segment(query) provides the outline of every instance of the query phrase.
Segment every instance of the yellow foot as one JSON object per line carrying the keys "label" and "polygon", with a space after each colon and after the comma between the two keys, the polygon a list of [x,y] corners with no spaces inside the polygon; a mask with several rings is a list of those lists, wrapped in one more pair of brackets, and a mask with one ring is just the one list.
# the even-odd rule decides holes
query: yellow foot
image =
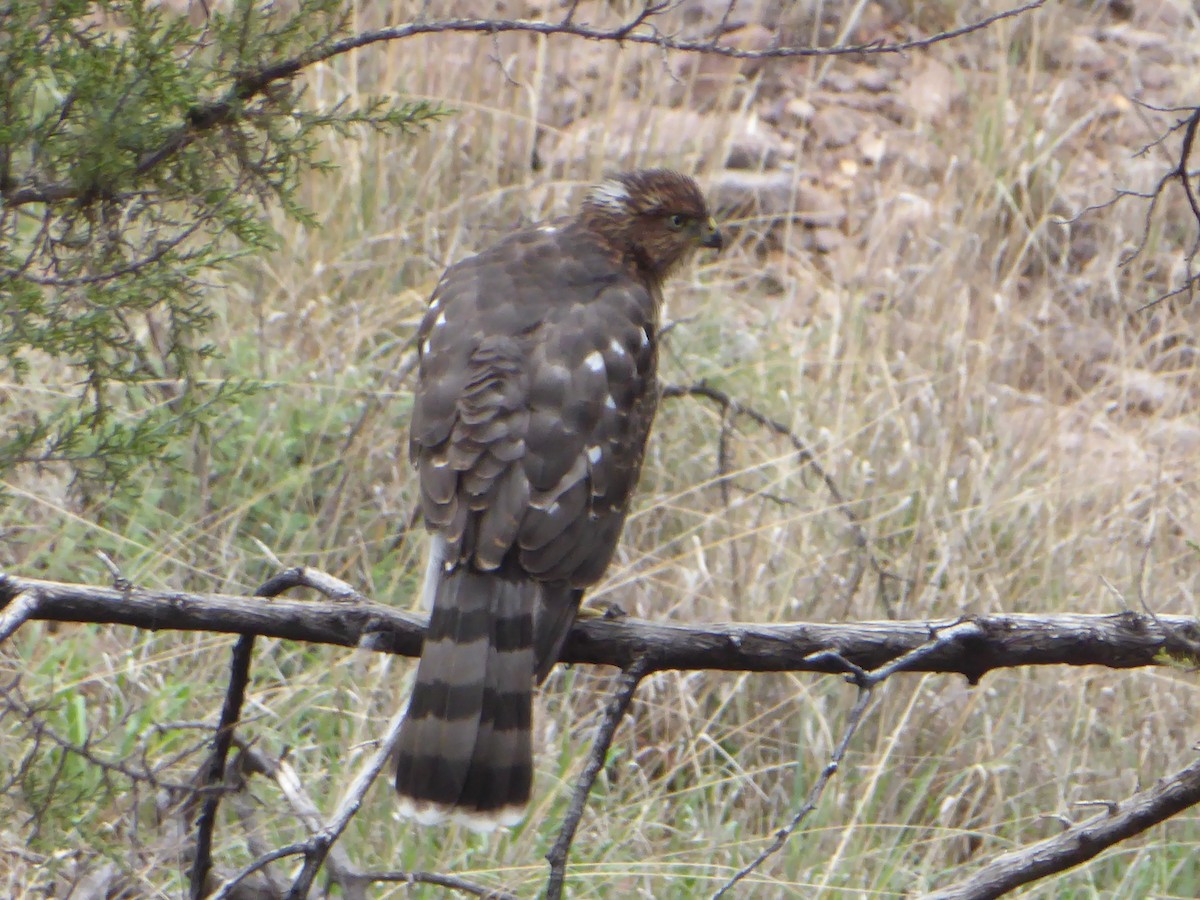
{"label": "yellow foot", "polygon": [[601,601],[595,602],[587,601],[580,606],[576,618],[583,619],[616,619],[628,617],[628,613],[615,603],[607,601]]}

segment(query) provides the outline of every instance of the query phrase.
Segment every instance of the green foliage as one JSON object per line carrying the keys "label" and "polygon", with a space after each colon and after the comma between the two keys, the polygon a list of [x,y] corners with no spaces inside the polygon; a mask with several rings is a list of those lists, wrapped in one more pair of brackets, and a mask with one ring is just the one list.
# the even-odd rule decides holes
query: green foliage
{"label": "green foliage", "polygon": [[[300,92],[270,73],[285,62],[299,72],[343,33],[344,14],[337,0],[302,0],[295,6],[240,1],[198,25],[145,0],[91,3],[74,0],[15,0],[0,10],[0,322],[0,403],[17,412],[0,437],[0,478],[20,464],[64,463],[78,485],[113,488],[143,460],[171,461],[179,439],[206,425],[250,384],[204,379],[203,361],[216,351],[204,339],[223,268],[238,256],[271,247],[276,235],[263,222],[261,206],[278,203],[293,219],[311,221],[296,192],[304,173],[327,166],[318,154],[318,140],[330,130],[342,135],[366,128],[411,130],[441,113],[430,104],[369,100],[360,108],[306,109]],[[58,398],[53,405],[22,400],[47,391]]]}

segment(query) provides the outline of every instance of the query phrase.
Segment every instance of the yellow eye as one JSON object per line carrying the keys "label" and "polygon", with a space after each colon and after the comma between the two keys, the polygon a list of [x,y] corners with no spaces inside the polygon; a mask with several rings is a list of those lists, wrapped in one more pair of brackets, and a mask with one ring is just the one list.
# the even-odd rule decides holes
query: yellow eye
{"label": "yellow eye", "polygon": [[689,217],[681,214],[674,214],[668,218],[669,227],[673,230],[682,230],[689,223]]}

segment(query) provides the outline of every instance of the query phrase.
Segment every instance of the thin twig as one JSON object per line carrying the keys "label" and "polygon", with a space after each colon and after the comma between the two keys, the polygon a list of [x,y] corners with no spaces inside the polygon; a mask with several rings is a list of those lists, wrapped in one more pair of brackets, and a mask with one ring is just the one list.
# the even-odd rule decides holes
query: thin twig
{"label": "thin twig", "polygon": [[[745,416],[760,426],[788,439],[796,453],[798,461],[812,470],[823,483],[837,507],[846,518],[855,544],[865,555],[871,568],[885,581],[898,578],[873,554],[870,540],[860,518],[841,491],[833,477],[818,461],[814,452],[798,434],[782,422],[741,401],[724,391],[702,382],[689,385],[666,384],[661,394],[664,399],[692,396],[709,400],[719,406],[728,417]],[[891,617],[894,613],[893,606],[885,593],[883,598],[886,613]]]}
{"label": "thin twig", "polygon": [[636,689],[649,670],[648,659],[642,658],[634,661],[622,670],[599,725],[588,760],[576,783],[573,795],[556,842],[546,856],[550,866],[550,875],[547,883],[546,900],[560,900],[563,893],[567,857],[593,785],[606,760],[617,727],[627,711]]}
{"label": "thin twig", "polygon": [[[229,681],[210,757],[200,774],[200,784],[209,789],[196,821],[196,847],[190,874],[190,898],[200,900],[205,894],[212,864],[211,851],[217,811],[222,795],[220,787],[224,780],[226,764],[248,685],[255,638],[255,633],[243,633],[232,649]],[[346,583],[326,573],[298,566],[270,578],[257,589],[254,597],[271,598],[298,585],[320,590],[332,599],[354,599],[362,596]]]}
{"label": "thin twig", "polygon": [[119,567],[108,554],[101,550],[96,550],[95,554],[108,571],[112,578],[112,583],[115,589],[123,591],[130,591],[134,587],[131,581],[125,577]]}
{"label": "thin twig", "polygon": [[[222,98],[190,108],[184,117],[184,122],[158,147],[140,156],[135,173],[143,176],[183,150],[204,133],[226,125],[245,115],[248,102],[268,92],[277,82],[289,80],[305,70],[333,58],[377,43],[401,40],[423,34],[470,33],[492,36],[507,32],[566,36],[586,40],[653,45],[663,50],[715,55],[744,60],[891,54],[925,48],[988,28],[1003,20],[1019,17],[1044,5],[1045,0],[1033,0],[1022,5],[1007,9],[957,28],[918,39],[889,43],[883,41],[830,47],[786,46],[750,50],[724,45],[711,38],[690,39],[662,33],[652,20],[675,5],[669,2],[647,3],[627,21],[613,28],[598,28],[574,21],[574,4],[562,19],[554,21],[503,19],[452,19],[437,21],[418,20],[394,27],[365,32],[332,42],[322,42],[304,53],[241,73]],[[79,199],[84,189],[70,182],[14,186],[0,193],[7,207],[13,208],[32,203],[55,203]]]}
{"label": "thin twig", "polygon": [[235,895],[237,886],[266,866],[278,860],[307,853],[308,842],[300,842],[277,849],[257,858],[225,881],[209,896],[206,900],[228,900]]}
{"label": "thin twig", "polygon": [[363,873],[364,882],[377,883],[428,884],[459,890],[485,900],[518,900],[517,896],[501,889],[491,889],[455,876],[426,872],[397,872]]}
{"label": "thin twig", "polygon": [[739,882],[754,872],[771,856],[781,849],[791,835],[817,807],[825,788],[839,769],[848,747],[862,720],[872,696],[872,686],[860,685],[855,703],[847,717],[843,733],[828,762],[812,786],[806,800],[787,825],[777,831],[773,841],[752,861],[740,870],[713,895],[714,900],[724,897]]}
{"label": "thin twig", "polygon": [[1119,803],[1104,802],[1105,811],[1046,839],[1003,854],[988,862],[958,882],[924,896],[923,900],[989,900],[1041,879],[1080,865],[1119,843],[1175,816],[1200,802],[1200,760],[1170,776],[1159,780],[1151,787]]}
{"label": "thin twig", "polygon": [[[722,415],[721,426],[719,431],[717,451],[717,463],[718,485],[724,509],[727,516],[732,512],[733,505],[731,494],[732,477],[730,473],[730,439],[735,411],[725,407]],[[742,584],[740,560],[737,541],[731,540],[728,544],[730,560],[730,571],[728,583],[735,588]],[[733,597],[736,604],[740,597]]]}
{"label": "thin twig", "polygon": [[1147,201],[1141,234],[1136,245],[1119,259],[1118,266],[1125,267],[1141,256],[1150,241],[1151,228],[1159,201],[1172,181],[1179,180],[1197,227],[1197,237],[1183,259],[1188,270],[1182,284],[1161,293],[1153,299],[1136,308],[1139,313],[1179,295],[1192,292],[1200,278],[1191,268],[1200,247],[1200,202],[1192,185],[1193,174],[1188,168],[1200,123],[1200,106],[1161,108],[1136,100],[1141,108],[1170,113],[1187,112],[1191,113],[1167,128],[1156,138],[1145,145],[1134,156],[1141,156],[1163,145],[1166,139],[1178,131],[1183,130],[1178,158],[1173,167],[1159,177],[1152,190],[1142,191],[1119,189],[1106,201],[1086,207],[1063,224],[1077,222],[1084,215],[1105,209],[1126,198],[1133,198]]}
{"label": "thin twig", "polygon": [[889,677],[954,642],[968,640],[982,636],[983,632],[975,622],[963,621],[935,633],[928,642],[883,666],[868,672],[832,650],[813,655],[843,665],[850,679],[858,688],[857,698],[847,717],[843,733],[828,762],[812,786],[806,800],[787,825],[777,831],[772,842],[752,861],[740,870],[713,896],[713,900],[724,897],[735,885],[758,869],[769,857],[778,852],[807,817],[816,809],[827,786],[840,767],[852,739],[861,723],[875,688]]}
{"label": "thin twig", "polygon": [[158,776],[158,772],[171,770],[169,765],[148,766],[138,769],[119,761],[106,758],[90,748],[91,738],[86,736],[83,743],[75,742],[60,734],[40,714],[44,711],[37,708],[24,699],[19,688],[19,676],[0,686],[0,709],[9,710],[16,713],[35,737],[35,742],[45,739],[54,744],[63,751],[62,759],[69,754],[77,756],[103,772],[121,776],[134,784],[145,784],[157,790],[187,792],[194,790],[194,784],[163,779]]}
{"label": "thin twig", "polygon": [[304,865],[286,896],[288,900],[304,900],[330,849],[341,835],[359,809],[368,790],[394,753],[405,711],[401,710],[391,720],[387,733],[376,752],[363,767],[347,789],[332,820],[324,829],[312,836],[306,844]]}
{"label": "thin twig", "polygon": [[1190,182],[1188,170],[1188,163],[1200,121],[1200,107],[1196,107],[1193,111],[1187,122],[1182,142],[1178,166],[1172,174],[1178,177],[1183,186],[1188,201],[1195,219],[1200,223],[1200,207]]}
{"label": "thin twig", "polygon": [[[244,768],[249,772],[259,773],[273,779],[302,824],[312,831],[319,831],[323,826],[321,812],[305,790],[294,769],[283,760],[274,758],[257,747],[248,746],[243,743],[239,749]],[[372,879],[367,877],[356,867],[343,847],[336,844],[330,848],[327,866],[331,881],[340,886],[345,900],[366,900],[366,886]]]}

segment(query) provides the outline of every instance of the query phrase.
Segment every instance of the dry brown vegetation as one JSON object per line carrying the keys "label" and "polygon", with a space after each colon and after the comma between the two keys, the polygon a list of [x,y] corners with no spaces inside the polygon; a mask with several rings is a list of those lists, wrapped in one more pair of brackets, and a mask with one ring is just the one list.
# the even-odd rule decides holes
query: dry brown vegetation
{"label": "dry brown vegetation", "polygon": [[[721,479],[718,411],[692,398],[664,405],[619,561],[595,596],[646,617],[688,622],[880,619],[991,611],[1196,612],[1200,436],[1196,310],[1185,296],[1138,310],[1180,283],[1195,225],[1180,197],[1165,197],[1148,223],[1136,199],[1080,214],[1122,188],[1149,190],[1176,162],[1173,142],[1138,153],[1175,119],[1137,105],[1194,103],[1200,75],[1197,12],[1181,0],[1140,4],[1059,3],[941,46],[902,55],[750,62],[536,36],[433,35],[369,48],[312,71],[304,81],[311,104],[382,92],[438,99],[457,111],[422,135],[330,142],[336,173],[313,179],[306,197],[322,226],[309,231],[280,218],[281,249],[244,264],[219,287],[221,367],[274,385],[229,411],[223,432],[188,451],[189,478],[144,472],[140,502],[70,499],[52,472],[19,472],[0,517],[0,566],[70,580],[103,579],[89,551],[105,549],[139,585],[247,593],[268,570],[255,538],[285,561],[325,567],[379,600],[414,605],[420,542],[394,543],[412,508],[415,482],[405,460],[408,381],[396,377],[423,303],[442,268],[518,222],[560,213],[604,170],[661,164],[696,173],[723,205],[733,248],[696,266],[671,290],[665,379],[711,382],[787,423],[813,446],[897,579],[848,587],[863,557],[819,480],[804,475],[789,444],[743,420],[734,424]],[[882,690],[814,818],[750,880],[744,896],[864,897],[918,893],[1001,850],[1054,833],[1082,801],[1119,798],[1193,760],[1198,708],[1193,674],[1163,668],[1133,672],[1046,669],[995,672],[973,689],[954,676],[895,677]],[[788,820],[836,744],[854,690],[828,676],[665,672],[642,685],[579,831],[568,890],[571,897],[685,897],[711,894]],[[151,726],[211,718],[219,707],[230,638],[35,624],[7,643],[0,665],[57,733],[107,758],[179,759],[162,774],[183,783],[196,768],[197,732]],[[128,857],[134,896],[174,896],[181,888],[174,837],[155,828],[155,797],[66,755],[9,708],[0,738],[22,773],[0,798],[0,891],[15,896]],[[559,668],[542,691],[535,800],[525,826],[487,840],[456,829],[423,831],[393,817],[391,791],[379,784],[343,841],[362,866],[451,871],[528,897],[543,883],[546,852],[602,702],[610,672]],[[403,698],[410,666],[362,652],[260,642],[244,734],[295,766],[319,805],[336,797]],[[738,4],[730,43],[894,39],[941,31],[971,17],[955,4],[864,3],[841,10],[753,1]],[[1197,816],[1188,813],[1026,897],[1195,897]],[[216,852],[230,866],[303,834],[270,786],[258,784],[249,809],[230,813]],[[421,3],[359,5],[359,29],[411,19]],[[440,889],[395,887],[378,896],[432,896]],[[622,4],[580,4],[598,22]],[[725,4],[696,3],[676,15],[708,15]],[[506,4],[505,14],[528,15],[537,4]]]}

